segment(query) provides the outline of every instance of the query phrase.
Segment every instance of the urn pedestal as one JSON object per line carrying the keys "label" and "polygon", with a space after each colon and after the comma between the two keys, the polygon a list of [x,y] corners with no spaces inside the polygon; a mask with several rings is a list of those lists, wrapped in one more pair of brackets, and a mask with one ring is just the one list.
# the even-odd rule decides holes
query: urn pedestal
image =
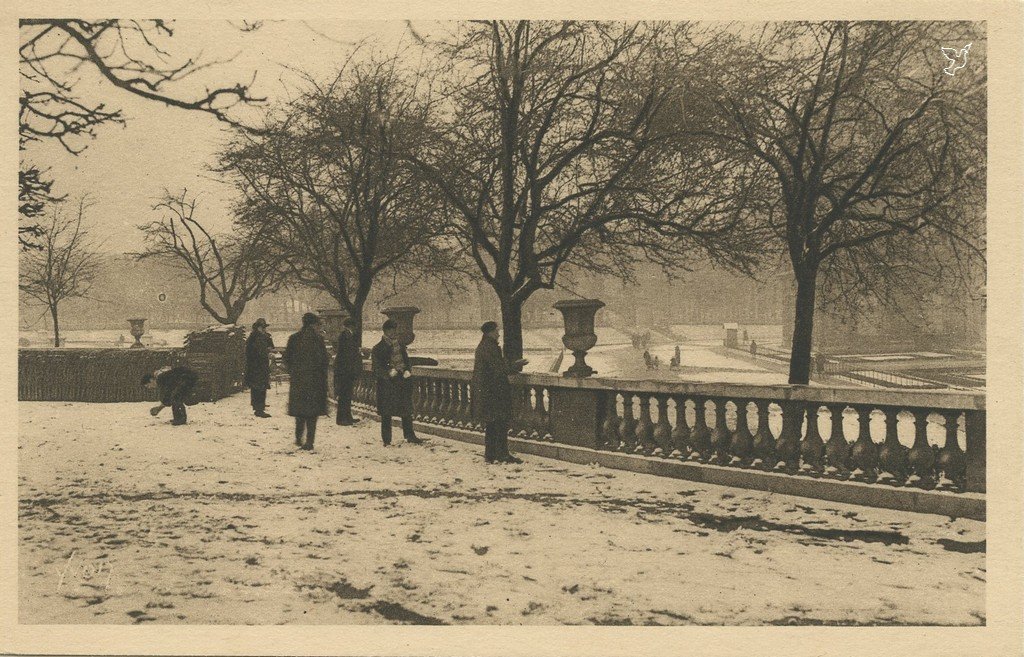
{"label": "urn pedestal", "polygon": [[597,372],[584,361],[587,351],[595,345],[597,341],[595,330],[595,316],[597,311],[605,305],[601,300],[591,299],[575,299],[556,302],[553,307],[560,311],[563,316],[565,333],[562,340],[565,347],[573,353],[575,360],[574,364],[564,373],[565,377],[583,378],[591,376]]}
{"label": "urn pedestal", "polygon": [[144,348],[144,346],[141,342],[141,338],[145,333],[144,324],[146,319],[143,318],[139,319],[128,319],[130,326],[130,334],[135,338],[135,342],[129,348],[135,349],[138,348]]}
{"label": "urn pedestal", "polygon": [[318,309],[317,312],[321,320],[325,334],[329,342],[336,341],[343,328],[343,322],[349,315],[347,311],[339,309]]}
{"label": "urn pedestal", "polygon": [[420,312],[420,308],[413,306],[387,307],[380,312],[396,323],[398,327],[398,338],[401,343],[407,347],[415,340],[415,333],[413,332],[414,316]]}

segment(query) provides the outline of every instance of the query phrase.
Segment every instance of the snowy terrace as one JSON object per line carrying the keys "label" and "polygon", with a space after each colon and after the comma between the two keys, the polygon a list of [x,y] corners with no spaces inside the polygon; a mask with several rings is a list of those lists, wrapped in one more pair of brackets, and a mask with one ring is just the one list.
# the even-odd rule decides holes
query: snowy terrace
{"label": "snowy terrace", "polygon": [[426,446],[380,447],[376,422],[346,429],[325,421],[311,454],[294,449],[285,383],[270,390],[271,419],[254,419],[244,393],[190,408],[190,424],[178,428],[147,414],[148,402],[104,404],[32,402],[19,404],[19,610],[21,623],[362,624],[929,624],[982,625],[985,621],[985,525],[980,521],[840,504],[569,463],[527,455],[523,465],[485,467],[480,447],[431,436]]}

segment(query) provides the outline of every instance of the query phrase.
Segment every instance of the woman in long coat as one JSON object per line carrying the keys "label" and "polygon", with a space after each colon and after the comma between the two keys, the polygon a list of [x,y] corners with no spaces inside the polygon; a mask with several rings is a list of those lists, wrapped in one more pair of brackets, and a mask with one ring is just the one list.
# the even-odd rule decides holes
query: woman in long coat
{"label": "woman in long coat", "polygon": [[[327,414],[327,400],[328,392],[327,379],[330,359],[320,328],[320,318],[312,313],[306,313],[303,317],[303,328],[290,336],[283,357],[290,376],[288,414],[296,418],[295,439],[296,444],[307,450],[313,449],[318,416]],[[302,443],[304,429],[307,437],[306,444]]]}

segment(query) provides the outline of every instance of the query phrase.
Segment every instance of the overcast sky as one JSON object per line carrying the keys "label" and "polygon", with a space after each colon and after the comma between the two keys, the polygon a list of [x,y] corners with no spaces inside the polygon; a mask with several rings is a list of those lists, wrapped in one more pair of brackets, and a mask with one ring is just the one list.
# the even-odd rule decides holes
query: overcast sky
{"label": "overcast sky", "polygon": [[[87,193],[95,204],[88,217],[95,235],[104,241],[107,251],[136,251],[143,243],[137,225],[160,217],[151,209],[165,187],[173,191],[186,187],[201,194],[198,217],[220,231],[230,227],[228,204],[232,194],[231,188],[212,179],[207,167],[229,134],[223,125],[207,114],[172,108],[128,94],[100,80],[85,76],[76,87],[76,93],[84,100],[106,103],[108,107],[123,109],[128,125],[102,127],[83,153],[75,157],[56,144],[32,145],[26,153],[28,160],[48,168],[56,181],[55,192],[74,198]],[[368,39],[388,53],[408,46],[412,40],[405,22],[328,22],[295,21],[267,22],[256,32],[244,32],[224,21],[176,21],[174,38],[168,42],[176,59],[202,54],[203,60],[234,60],[212,68],[180,88],[182,97],[198,96],[202,87],[248,82],[257,73],[252,95],[268,97],[270,103],[288,98],[301,83],[301,71],[320,79],[332,75],[356,45]]]}

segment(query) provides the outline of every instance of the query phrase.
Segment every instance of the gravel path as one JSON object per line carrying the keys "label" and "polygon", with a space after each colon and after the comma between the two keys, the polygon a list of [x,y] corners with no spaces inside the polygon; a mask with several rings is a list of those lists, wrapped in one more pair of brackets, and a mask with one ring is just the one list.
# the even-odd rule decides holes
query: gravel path
{"label": "gravel path", "polygon": [[292,446],[290,418],[283,415],[286,387],[270,391],[271,420],[253,418],[245,394],[190,409],[190,425],[178,428],[146,414],[147,404],[19,403],[20,623],[354,624],[411,623],[432,624],[984,624],[984,523],[836,504],[568,464],[529,456],[520,466],[484,466],[479,448],[435,437],[422,447],[401,444],[385,449],[379,446],[376,422],[345,429],[323,419],[315,452],[299,452]]}

